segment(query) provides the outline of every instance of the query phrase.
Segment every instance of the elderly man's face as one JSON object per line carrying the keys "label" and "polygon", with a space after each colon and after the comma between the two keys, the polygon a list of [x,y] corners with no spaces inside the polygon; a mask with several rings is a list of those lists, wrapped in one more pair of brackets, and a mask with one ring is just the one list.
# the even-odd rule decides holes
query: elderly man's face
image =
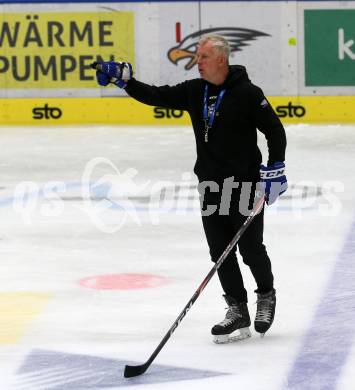
{"label": "elderly man's face", "polygon": [[199,46],[197,50],[197,60],[198,68],[201,78],[212,83],[217,79],[222,70],[227,66],[225,57],[214,47],[212,41],[207,41],[207,42]]}

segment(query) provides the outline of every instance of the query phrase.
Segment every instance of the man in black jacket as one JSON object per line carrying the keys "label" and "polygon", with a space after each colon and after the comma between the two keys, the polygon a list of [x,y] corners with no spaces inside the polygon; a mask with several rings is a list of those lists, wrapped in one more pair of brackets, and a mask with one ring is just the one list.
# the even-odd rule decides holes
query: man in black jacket
{"label": "man in black jacket", "polygon": [[[131,65],[127,63],[106,62],[98,64],[97,79],[100,85],[105,86],[111,83],[125,89],[130,96],[145,104],[188,111],[192,121],[197,147],[197,158],[194,170],[199,180],[199,189],[201,200],[202,220],[212,260],[216,262],[245,220],[248,210],[252,207],[260,180],[265,191],[266,203],[271,204],[287,187],[287,181],[284,172],[286,138],[283,126],[260,88],[250,83],[245,67],[237,65],[231,67],[228,62],[230,51],[228,43],[223,37],[216,35],[209,35],[201,38],[197,52],[197,63],[201,78],[186,81],[174,86],[164,86],[158,87],[145,84],[133,78]],[[276,303],[276,298],[270,261],[263,243],[263,224],[264,214],[262,210],[255,218],[238,242],[238,248],[244,263],[249,266],[257,285],[257,311],[254,323],[255,330],[263,335],[270,327],[273,321]],[[223,343],[250,337],[250,319],[247,305],[248,299],[242,276],[234,249],[228,256],[217,271],[228,307],[225,319],[212,328],[215,343]],[[257,144],[257,129],[263,133],[266,138],[269,152],[267,166],[262,165],[262,156]]]}

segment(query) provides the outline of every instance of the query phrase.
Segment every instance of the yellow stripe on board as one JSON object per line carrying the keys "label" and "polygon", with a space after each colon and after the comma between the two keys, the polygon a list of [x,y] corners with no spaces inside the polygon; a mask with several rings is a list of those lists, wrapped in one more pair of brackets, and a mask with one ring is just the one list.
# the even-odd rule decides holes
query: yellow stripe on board
{"label": "yellow stripe on board", "polygon": [[45,305],[51,297],[51,294],[24,292],[19,293],[15,292],[13,293],[0,293],[0,344],[11,344],[18,343],[20,339],[31,323],[36,316],[41,313]]}
{"label": "yellow stripe on board", "polygon": [[285,123],[331,123],[335,124],[340,123],[355,123],[355,96],[321,96],[283,97],[270,97],[269,100],[282,121]]}
{"label": "yellow stripe on board", "polygon": [[38,125],[89,124],[112,124],[135,125],[180,124],[189,124],[190,120],[188,114],[178,110],[167,110],[145,105],[138,102],[131,98],[119,97],[115,98],[83,98],[39,99],[0,99],[0,124],[19,125],[25,124]]}
{"label": "yellow stripe on board", "polygon": [[[119,125],[190,125],[189,115],[182,111],[149,106],[140,103],[129,97],[114,97],[110,98],[84,98],[12,99],[0,99],[0,125],[71,125],[96,124]],[[283,123],[355,123],[355,96],[307,96],[301,97],[283,96],[275,97],[269,97],[270,101]]]}

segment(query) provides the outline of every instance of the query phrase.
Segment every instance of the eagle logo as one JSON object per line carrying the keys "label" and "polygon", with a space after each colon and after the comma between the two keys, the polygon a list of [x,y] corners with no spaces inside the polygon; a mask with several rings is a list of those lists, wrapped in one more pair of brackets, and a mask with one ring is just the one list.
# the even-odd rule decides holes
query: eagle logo
{"label": "eagle logo", "polygon": [[229,43],[232,52],[241,51],[245,46],[249,46],[250,42],[255,40],[259,37],[271,36],[260,31],[243,28],[223,27],[218,28],[213,28],[201,30],[191,34],[181,41],[179,45],[172,48],[168,51],[167,56],[172,63],[176,65],[180,60],[189,59],[188,63],[184,67],[187,71],[197,64],[197,58],[196,54],[198,42],[202,35],[207,34],[215,34],[222,35]]}

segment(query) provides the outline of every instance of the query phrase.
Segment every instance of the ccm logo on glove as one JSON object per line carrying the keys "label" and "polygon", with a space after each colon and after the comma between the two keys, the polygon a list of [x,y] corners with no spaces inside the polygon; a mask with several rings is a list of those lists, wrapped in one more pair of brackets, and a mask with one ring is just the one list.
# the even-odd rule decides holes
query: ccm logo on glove
{"label": "ccm logo on glove", "polygon": [[282,169],[274,170],[262,170],[260,171],[260,175],[262,179],[271,178],[277,178],[283,175],[284,175],[285,170],[283,167]]}

